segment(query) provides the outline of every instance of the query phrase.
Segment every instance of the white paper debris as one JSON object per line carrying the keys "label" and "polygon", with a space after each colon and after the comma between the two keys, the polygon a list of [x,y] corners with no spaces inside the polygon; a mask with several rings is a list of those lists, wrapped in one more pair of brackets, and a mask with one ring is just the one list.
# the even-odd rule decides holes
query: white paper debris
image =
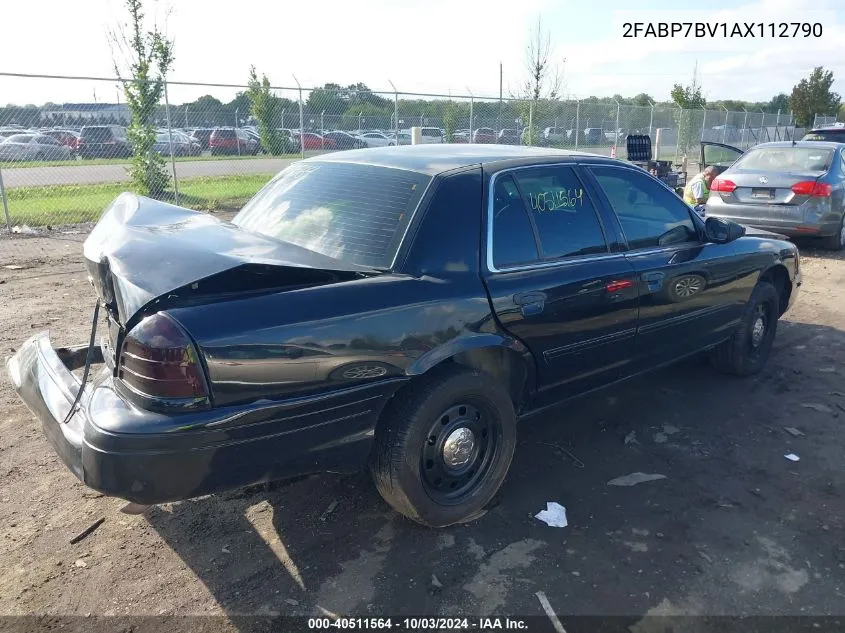
{"label": "white paper debris", "polygon": [[547,509],[539,512],[535,517],[552,527],[565,527],[568,525],[565,507],[564,507],[556,502],[547,502]]}
{"label": "white paper debris", "polygon": [[640,472],[636,472],[624,476],[618,477],[609,481],[606,485],[613,486],[634,486],[642,483],[664,479],[667,477],[661,474],[649,474]]}
{"label": "white paper debris", "polygon": [[800,457],[793,453],[790,453],[783,456],[790,461],[796,462],[800,460]]}
{"label": "white paper debris", "polygon": [[13,233],[22,234],[33,234],[37,232],[26,224],[25,224],[20,226],[15,226],[11,229]]}

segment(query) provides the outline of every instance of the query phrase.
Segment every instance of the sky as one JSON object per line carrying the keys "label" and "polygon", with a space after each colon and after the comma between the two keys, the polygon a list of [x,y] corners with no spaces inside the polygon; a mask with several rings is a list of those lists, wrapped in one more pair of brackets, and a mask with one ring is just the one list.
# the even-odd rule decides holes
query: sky
{"label": "sky", "polygon": [[[845,3],[841,0],[716,0],[701,1],[613,0],[343,0],[271,2],[264,0],[146,0],[148,19],[157,21],[175,41],[175,63],[169,78],[176,81],[244,84],[252,64],[276,86],[318,86],[328,82],[344,84],[363,82],[374,90],[391,91],[391,81],[399,91],[494,97],[499,94],[499,63],[503,68],[505,97],[517,91],[525,77],[525,45],[538,18],[551,37],[553,61],[563,76],[563,92],[574,97],[648,94],[657,100],[667,100],[674,82],[689,83],[696,63],[706,99],[768,100],[777,93],[786,91],[820,64],[839,77],[833,88],[845,95],[845,58],[837,44],[845,40]],[[0,72],[114,77],[113,51],[107,34],[127,19],[122,0],[33,0],[29,2],[4,2],[0,15],[4,27],[0,45]],[[655,23],[661,21],[727,23],[729,31],[735,23],[819,22],[822,27],[822,37],[774,38],[623,38],[624,22]],[[0,104],[122,101],[114,82],[0,77]],[[229,101],[236,89],[170,86],[171,103],[189,102],[206,93]],[[37,24],[37,39],[25,24]]]}

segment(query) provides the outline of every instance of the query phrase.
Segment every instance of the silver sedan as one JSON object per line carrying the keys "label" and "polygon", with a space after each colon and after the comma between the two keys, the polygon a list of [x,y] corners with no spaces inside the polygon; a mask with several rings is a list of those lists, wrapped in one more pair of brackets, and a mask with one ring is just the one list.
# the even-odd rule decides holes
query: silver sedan
{"label": "silver sedan", "polygon": [[62,160],[71,160],[72,156],[69,148],[50,137],[39,134],[18,134],[7,137],[0,145],[0,162],[19,161]]}

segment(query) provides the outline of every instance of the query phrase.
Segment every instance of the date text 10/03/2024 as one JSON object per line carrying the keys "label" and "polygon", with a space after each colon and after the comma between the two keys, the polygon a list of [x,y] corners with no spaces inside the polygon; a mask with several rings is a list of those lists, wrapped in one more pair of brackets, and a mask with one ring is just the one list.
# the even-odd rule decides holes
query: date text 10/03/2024
{"label": "date text 10/03/2024", "polygon": [[472,618],[416,617],[390,618],[337,618],[320,617],[308,619],[308,630],[329,630],[336,629],[359,630],[387,630],[414,631],[431,630],[435,631],[454,630],[488,631],[509,630],[517,630],[528,631],[528,626],[525,619],[505,617],[476,617]]}
{"label": "date text 10/03/2024", "polygon": [[755,38],[759,39],[774,38],[820,38],[823,33],[823,25],[819,22],[772,22],[768,23],[756,22],[732,23],[718,22],[714,23],[704,22],[626,22],[622,24],[624,38],[689,38]]}

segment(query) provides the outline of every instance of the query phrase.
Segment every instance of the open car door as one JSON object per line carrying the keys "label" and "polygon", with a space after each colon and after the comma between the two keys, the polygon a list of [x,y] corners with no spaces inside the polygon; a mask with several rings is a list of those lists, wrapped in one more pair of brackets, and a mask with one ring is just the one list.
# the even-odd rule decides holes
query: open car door
{"label": "open car door", "polygon": [[715,142],[701,141],[700,166],[701,170],[708,166],[714,166],[719,174],[728,169],[745,151],[729,145]]}

